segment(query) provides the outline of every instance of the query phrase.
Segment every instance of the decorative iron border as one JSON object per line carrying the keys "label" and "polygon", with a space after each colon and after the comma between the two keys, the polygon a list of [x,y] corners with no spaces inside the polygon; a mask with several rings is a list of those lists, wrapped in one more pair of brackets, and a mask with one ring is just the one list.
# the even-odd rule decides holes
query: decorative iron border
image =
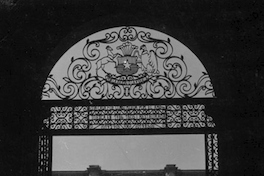
{"label": "decorative iron border", "polygon": [[213,134],[206,134],[206,139],[207,153],[207,160],[206,167],[207,175],[212,176],[218,176],[219,174],[218,154],[218,135],[215,133],[211,133]]}
{"label": "decorative iron border", "polygon": [[69,106],[55,106],[50,108],[51,116],[43,121],[47,129],[54,130],[63,130],[104,129],[140,129],[163,128],[163,129],[170,128],[179,129],[184,128],[188,129],[197,128],[211,128],[215,127],[212,117],[206,115],[204,110],[206,106],[199,104],[195,105],[166,105],[122,106],[77,106],[73,107]]}
{"label": "decorative iron border", "polygon": [[[218,137],[216,133],[214,133],[215,124],[212,117],[205,114],[205,106],[201,104],[191,105],[161,105],[111,106],[56,106],[50,108],[50,117],[45,119],[43,124],[44,126],[42,129],[43,134],[39,136],[38,176],[42,176],[51,175],[52,151],[52,131],[57,131],[61,133],[68,132],[70,135],[73,131],[77,132],[81,130],[87,130],[85,134],[89,134],[92,131],[108,130],[109,131],[118,129],[119,130],[127,130],[154,129],[158,131],[162,129],[176,129],[195,130],[197,134],[205,134],[206,156],[206,176],[215,176],[219,175],[218,156]],[[207,132],[201,131],[201,129],[207,129]]]}
{"label": "decorative iron border", "polygon": [[52,136],[48,134],[43,134],[39,136],[38,147],[38,176],[51,176],[51,170],[52,150]]}

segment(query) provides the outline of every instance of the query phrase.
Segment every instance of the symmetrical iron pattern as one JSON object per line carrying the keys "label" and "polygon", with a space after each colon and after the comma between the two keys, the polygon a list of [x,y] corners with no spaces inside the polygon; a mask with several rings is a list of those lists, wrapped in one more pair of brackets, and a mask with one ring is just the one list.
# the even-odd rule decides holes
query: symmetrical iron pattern
{"label": "symmetrical iron pattern", "polygon": [[[205,106],[200,104],[192,105],[170,105],[122,106],[74,106],[76,107],[65,106],[61,107],[57,106],[51,108],[51,116],[43,121],[47,130],[58,130],[62,131],[69,130],[78,130],[83,129],[92,130],[109,129],[107,130],[116,129],[152,129],[150,128],[159,129],[198,129],[207,128],[212,129],[216,126],[212,118],[205,113]],[[206,176],[218,176],[219,172],[218,161],[218,139],[216,133],[205,133],[206,157]],[[41,135],[39,138],[39,156],[38,160],[39,164],[38,170],[39,176],[45,176],[51,173],[51,136]],[[86,134],[90,134],[88,130]]]}
{"label": "symmetrical iron pattern", "polygon": [[81,106],[71,107],[67,106],[63,107],[51,107],[51,116],[43,121],[48,129],[56,130],[61,129],[130,129],[137,129],[160,128],[195,128],[214,127],[215,125],[212,118],[204,113],[205,106],[198,104],[196,105],[155,105],[133,106]]}
{"label": "symmetrical iron pattern", "polygon": [[51,136],[45,135],[40,135],[39,137],[39,141],[38,158],[38,176],[49,176],[49,173],[51,173],[51,154],[51,147],[52,149],[51,140]]}
{"label": "symmetrical iron pattern", "polygon": [[[79,41],[65,52],[51,71],[45,83],[42,93],[42,100],[100,100],[149,99],[153,100],[158,99],[195,98],[213,98],[215,96],[212,84],[208,74],[198,58],[185,46],[175,39],[163,33],[149,29],[140,27],[125,26],[108,29],[91,35]],[[158,105],[141,105],[129,106],[125,105],[115,106],[54,106],[50,108],[51,115],[44,120],[44,129],[47,133],[39,136],[39,143],[38,170],[39,176],[51,175],[51,162],[52,136],[46,135],[50,132],[58,131],[59,133],[76,131],[77,135],[81,130],[87,130],[86,135],[89,131],[119,129],[163,129],[178,129],[195,131],[197,129],[205,129],[209,131],[215,127],[212,117],[205,114],[205,106],[200,104],[194,105],[187,104],[175,105]],[[199,133],[205,134],[206,152],[206,170],[207,176],[213,176],[218,175],[218,143],[217,134],[201,131]]]}
{"label": "symmetrical iron pattern", "polygon": [[179,49],[179,43],[172,43],[174,39],[168,36],[161,38],[157,38],[161,35],[152,36],[156,32],[144,28],[130,27],[123,27],[108,30],[96,37],[88,37],[86,43],[80,42],[82,49],[70,52],[70,56],[63,58],[69,60],[64,67],[67,67],[63,76],[59,76],[56,71],[50,73],[43,88],[42,97],[43,100],[56,99],[84,99],[88,100],[101,99],[141,99],[164,98],[207,97],[214,97],[214,90],[210,78],[201,64],[197,60],[193,54],[186,54],[187,50]]}
{"label": "symmetrical iron pattern", "polygon": [[213,121],[212,117],[209,116],[204,113],[205,106],[203,105],[198,104],[199,105],[169,105],[167,108],[167,123],[169,128],[196,128],[211,127],[215,127],[215,123]]}
{"label": "symmetrical iron pattern", "polygon": [[206,134],[207,153],[207,175],[210,176],[218,176],[219,174],[218,157],[218,141],[217,134],[213,133],[214,134]]}

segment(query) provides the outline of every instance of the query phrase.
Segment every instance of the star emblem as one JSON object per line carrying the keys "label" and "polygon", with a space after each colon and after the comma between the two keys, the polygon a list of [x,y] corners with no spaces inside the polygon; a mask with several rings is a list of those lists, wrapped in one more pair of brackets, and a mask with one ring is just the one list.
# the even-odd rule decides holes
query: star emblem
{"label": "star emblem", "polygon": [[131,64],[127,61],[124,61],[125,70],[126,68],[130,69]]}

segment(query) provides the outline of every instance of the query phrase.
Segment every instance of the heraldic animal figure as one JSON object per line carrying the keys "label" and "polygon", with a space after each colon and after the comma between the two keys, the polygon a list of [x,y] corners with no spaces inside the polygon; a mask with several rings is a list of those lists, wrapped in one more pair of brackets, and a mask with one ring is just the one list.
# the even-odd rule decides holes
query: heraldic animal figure
{"label": "heraldic animal figure", "polygon": [[97,67],[96,70],[97,73],[99,69],[101,69],[105,72],[104,68],[106,64],[108,64],[110,62],[114,63],[116,67],[117,63],[117,58],[121,56],[119,53],[115,54],[112,53],[113,49],[109,46],[106,47],[107,52],[107,56],[104,57],[100,59],[96,62]]}
{"label": "heraldic animal figure", "polygon": [[159,74],[158,67],[158,63],[156,55],[154,51],[152,50],[151,50],[148,52],[146,45],[143,44],[140,48],[141,51],[142,49],[142,51],[141,55],[138,55],[139,61],[140,64],[141,62],[141,68],[143,72],[145,72],[155,74]]}

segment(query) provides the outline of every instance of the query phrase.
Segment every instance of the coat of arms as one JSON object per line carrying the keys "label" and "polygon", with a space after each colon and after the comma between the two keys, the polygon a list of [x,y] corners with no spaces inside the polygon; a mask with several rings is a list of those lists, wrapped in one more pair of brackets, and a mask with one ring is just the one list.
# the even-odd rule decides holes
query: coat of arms
{"label": "coat of arms", "polygon": [[[197,57],[186,47],[178,41],[167,35],[157,31],[140,27],[127,26],[121,27],[113,28],[95,33],[81,40],[66,52],[62,57],[58,63],[58,67],[54,68],[47,80],[43,89],[43,95],[44,99],[104,99],[140,99],[163,98],[205,97],[214,97],[214,91],[209,76]],[[64,74],[58,74],[57,70]]]}
{"label": "coat of arms", "polygon": [[136,74],[140,68],[143,72],[153,74],[157,74],[159,73],[158,68],[157,56],[153,50],[149,51],[147,49],[146,45],[144,45],[144,44],[139,47],[135,45],[134,45],[130,42],[126,42],[121,45],[116,47],[116,49],[121,51],[122,53],[123,54],[117,53],[113,54],[113,49],[109,44],[106,48],[107,52],[107,56],[103,57],[96,62],[97,70],[101,69],[106,72],[104,68],[109,63],[114,63],[117,73],[123,76],[130,76]]}

